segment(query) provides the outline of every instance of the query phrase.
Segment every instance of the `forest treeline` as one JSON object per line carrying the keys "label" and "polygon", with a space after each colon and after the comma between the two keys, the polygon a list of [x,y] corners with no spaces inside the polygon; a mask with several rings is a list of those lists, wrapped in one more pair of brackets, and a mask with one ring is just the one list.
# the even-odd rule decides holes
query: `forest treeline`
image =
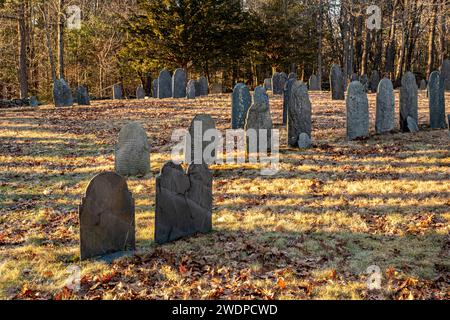
{"label": "forest treeline", "polygon": [[[419,79],[427,78],[432,71],[437,69],[450,52],[449,26],[450,0],[383,0],[375,1],[353,0],[107,0],[0,0],[0,98],[7,99],[37,95],[41,101],[50,101],[53,81],[63,77],[71,86],[86,85],[94,97],[108,97],[113,84],[122,83],[127,92],[133,92],[140,83],[149,91],[152,81],[163,67],[172,70],[181,67],[187,69],[190,79],[204,74],[210,82],[220,82],[230,89],[238,80],[253,86],[260,84],[275,71],[296,72],[300,79],[307,80],[311,74],[316,74],[326,85],[331,64],[337,63],[342,66],[345,76],[349,79],[353,73],[369,75],[374,69],[398,84],[404,72],[413,71]],[[74,4],[81,9],[81,29],[67,29],[67,20],[72,18],[66,10]],[[380,25],[375,28],[368,27],[377,13],[366,9],[374,3],[380,8]]]}

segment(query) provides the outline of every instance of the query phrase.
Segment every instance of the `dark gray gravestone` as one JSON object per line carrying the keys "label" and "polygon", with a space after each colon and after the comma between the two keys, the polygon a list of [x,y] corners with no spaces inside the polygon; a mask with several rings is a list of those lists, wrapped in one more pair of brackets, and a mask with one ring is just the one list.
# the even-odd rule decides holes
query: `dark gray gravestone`
{"label": "dark gray gravestone", "polygon": [[278,72],[276,72],[273,74],[272,81],[272,88],[273,94],[277,95],[281,95],[283,92],[283,83],[282,74]]}
{"label": "dark gray gravestone", "polygon": [[351,82],[355,81],[359,81],[359,77],[358,74],[354,73],[351,75]]}
{"label": "dark gray gravestone", "polygon": [[309,90],[312,91],[320,91],[321,89],[321,88],[318,77],[314,74],[309,78]]}
{"label": "dark gray gravestone", "polygon": [[189,166],[187,174],[185,174],[182,167],[171,162],[167,162],[156,179],[156,197],[155,220],[155,242],[159,244],[167,243],[185,237],[201,233],[208,233],[212,231],[212,205],[213,201],[212,192],[212,185],[213,177],[206,164],[198,165],[193,164]]}
{"label": "dark gray gravestone", "polygon": [[305,149],[310,148],[312,144],[311,138],[309,135],[305,133],[302,133],[299,135],[298,146],[301,149]]}
{"label": "dark gray gravestone", "polygon": [[195,84],[195,89],[196,97],[200,97],[201,95],[201,86],[199,81],[197,80],[195,80],[194,86]]}
{"label": "dark gray gravestone", "polygon": [[123,97],[122,86],[118,84],[114,84],[112,90],[113,88],[113,100],[119,100],[123,99]]}
{"label": "dark gray gravestone", "polygon": [[150,148],[145,130],[139,122],[131,122],[123,127],[119,133],[118,142],[115,149],[115,171],[119,174],[125,176],[130,176],[145,175],[150,172]]}
{"label": "dark gray gravestone", "polygon": [[285,84],[288,80],[288,75],[286,73],[282,72],[281,73],[281,79],[282,93],[280,94],[283,94],[283,92]]}
{"label": "dark gray gravestone", "polygon": [[295,79],[289,79],[286,83],[284,88],[283,97],[283,125],[287,124],[288,112],[289,100],[291,92],[292,86],[297,80]]}
{"label": "dark gray gravestone", "polygon": [[[410,72],[406,72],[403,76],[401,81],[400,96],[400,128],[402,132],[414,132],[410,129],[415,129],[416,126],[418,126],[418,89],[416,81],[414,74]],[[408,125],[407,117],[411,117],[410,123],[414,120],[417,124],[411,128]]]}
{"label": "dark gray gravestone", "polygon": [[196,81],[194,80],[189,80],[188,85],[187,83],[186,94],[187,99],[195,99],[197,95],[196,94]]}
{"label": "dark gray gravestone", "polygon": [[410,132],[414,133],[419,132],[419,128],[416,120],[413,118],[409,116],[407,118],[407,125]]}
{"label": "dark gray gravestone", "polygon": [[427,90],[427,83],[425,79],[423,79],[420,81],[420,85],[419,87],[421,91],[423,91]]}
{"label": "dark gray gravestone", "polygon": [[369,108],[367,94],[364,89],[363,85],[360,82],[356,81],[349,84],[346,106],[347,110],[347,140],[354,140],[358,138],[368,137],[369,133]]}
{"label": "dark gray gravestone", "polygon": [[209,87],[208,81],[205,76],[201,76],[198,81],[199,81],[200,91],[200,95],[202,96],[206,96],[208,95]]}
{"label": "dark gray gravestone", "polygon": [[146,94],[144,89],[142,85],[138,86],[138,87],[136,91],[136,98],[139,99],[145,99]]}
{"label": "dark gray gravestone", "polygon": [[441,76],[440,72],[435,71],[431,73],[429,80],[429,101],[430,123],[430,127],[433,129],[446,129],[445,108],[445,85],[444,80]]}
{"label": "dark gray gravestone", "polygon": [[363,86],[364,87],[364,91],[367,93],[369,90],[369,85],[370,87],[368,76],[365,74],[363,74],[360,78],[360,82]]}
{"label": "dark gray gravestone", "polygon": [[234,88],[232,95],[232,129],[243,129],[245,124],[245,118],[247,114],[249,108],[252,102],[252,99],[248,87],[242,83],[238,83]]}
{"label": "dark gray gravestone", "polygon": [[312,127],[311,118],[311,103],[309,98],[307,86],[301,81],[296,81],[292,85],[288,108],[288,145],[292,147],[298,147],[298,141],[300,134],[305,133],[311,138]]}
{"label": "dark gray gravestone", "polygon": [[380,77],[378,71],[372,71],[370,79],[370,90],[372,93],[376,93],[377,91],[380,80]]}
{"label": "dark gray gravestone", "polygon": [[73,99],[71,90],[69,86],[65,80],[63,79],[57,79],[54,83],[53,91],[54,103],[56,107],[65,107],[69,106],[69,107],[73,106]]}
{"label": "dark gray gravestone", "polygon": [[376,105],[376,133],[380,134],[392,131],[395,127],[395,99],[393,85],[390,79],[385,78],[380,81],[377,92]]}
{"label": "dark gray gravestone", "polygon": [[272,89],[272,79],[268,78],[264,80],[264,86],[267,91],[271,91]]}
{"label": "dark gray gravestone", "polygon": [[90,99],[87,87],[83,86],[78,86],[76,89],[76,97],[78,105],[90,105]]}
{"label": "dark gray gravestone", "polygon": [[288,79],[287,80],[293,79],[297,79],[298,77],[297,73],[292,72],[288,75]]}
{"label": "dark gray gravestone", "polygon": [[[272,145],[271,140],[273,125],[270,111],[269,98],[264,87],[259,85],[255,90],[253,98],[253,104],[249,109],[247,115],[244,129],[247,133],[247,135],[254,134],[253,139],[247,139],[247,150],[251,153],[256,153],[263,152],[265,155],[270,150]],[[266,130],[264,135],[261,135],[259,130]],[[261,138],[266,140],[262,142]]]}
{"label": "dark gray gravestone", "polygon": [[160,99],[171,98],[172,96],[172,78],[168,70],[162,70],[159,75],[158,80],[158,98]]}
{"label": "dark gray gravestone", "polygon": [[[218,141],[218,133],[215,126],[215,123],[211,116],[207,114],[199,114],[194,117],[189,128],[188,133],[189,134],[186,140],[186,147],[185,162],[188,164],[194,163],[199,164],[205,163],[209,165],[214,163],[216,159],[216,148]],[[214,144],[214,148],[207,149],[210,144]],[[208,138],[204,133],[208,133]]]}
{"label": "dark gray gravestone", "polygon": [[153,80],[152,85],[153,94],[153,98],[157,98],[158,96],[158,79],[154,79],[156,80]]}
{"label": "dark gray gravestone", "polygon": [[184,98],[186,97],[186,93],[187,77],[186,72],[184,69],[178,68],[180,69],[176,69],[173,75],[172,80],[172,94],[173,98]]}
{"label": "dark gray gravestone", "polygon": [[332,95],[332,100],[345,100],[345,80],[343,77],[342,71],[339,65],[334,64],[331,69],[330,76],[331,91]]}
{"label": "dark gray gravestone", "polygon": [[31,107],[37,107],[39,106],[39,102],[36,96],[31,96],[29,100],[30,101],[29,103]]}
{"label": "dark gray gravestone", "polygon": [[445,89],[446,91],[450,91],[450,60],[446,59],[445,59],[442,64],[441,69],[441,76],[443,77],[445,85]]}
{"label": "dark gray gravestone", "polygon": [[79,207],[80,231],[80,256],[81,260],[118,252],[130,250],[135,250],[135,209],[134,200],[127,186],[126,180],[115,173],[108,172],[99,174],[90,182],[80,206]]}

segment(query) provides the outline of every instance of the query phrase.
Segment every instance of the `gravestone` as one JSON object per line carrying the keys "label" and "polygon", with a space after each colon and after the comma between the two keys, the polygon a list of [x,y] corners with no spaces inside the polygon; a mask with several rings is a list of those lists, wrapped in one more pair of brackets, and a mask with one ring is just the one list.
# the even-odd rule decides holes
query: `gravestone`
{"label": "gravestone", "polygon": [[376,133],[380,134],[392,131],[395,127],[395,101],[394,90],[393,85],[390,79],[385,78],[380,81],[377,92],[376,105]]}
{"label": "gravestone", "polygon": [[156,179],[156,197],[155,220],[155,234],[154,238],[156,243],[162,244],[177,240],[181,238],[201,233],[208,233],[212,231],[212,205],[213,201],[212,192],[212,184],[213,178],[211,173],[206,164],[199,165],[191,164],[185,174],[182,167],[171,162],[167,162]]}
{"label": "gravestone", "polygon": [[29,100],[30,101],[29,103],[31,107],[37,107],[39,106],[39,102],[36,96],[31,96]]}
{"label": "gravestone", "polygon": [[281,86],[282,91],[281,94],[283,94],[283,92],[285,84],[288,80],[288,75],[286,73],[282,72],[281,73],[281,84],[282,88]]}
{"label": "gravestone", "polygon": [[[418,89],[416,81],[414,74],[408,71],[403,76],[401,81],[400,96],[400,128],[402,132],[413,132],[412,129],[415,130],[416,126],[418,127]],[[408,123],[407,118],[411,116],[410,125],[414,120],[417,124],[409,127]]]}
{"label": "gravestone", "polygon": [[160,99],[171,98],[172,96],[172,78],[168,70],[162,70],[159,75],[158,80],[158,98]]}
{"label": "gravestone", "polygon": [[410,116],[408,116],[407,119],[407,125],[410,132],[414,133],[419,132],[419,128],[416,120]]}
{"label": "gravestone", "polygon": [[152,85],[153,94],[153,98],[157,98],[158,96],[158,79],[154,79],[156,80],[153,80]]}
{"label": "gravestone", "polygon": [[63,79],[58,79],[54,81],[53,93],[54,103],[56,107],[65,107],[69,106],[69,107],[73,106],[73,99],[71,90],[69,86],[65,80]]}
{"label": "gravestone", "polygon": [[330,78],[331,90],[332,96],[332,100],[345,100],[345,80],[343,77],[342,71],[339,65],[334,64],[331,69]]}
{"label": "gravestone", "polygon": [[372,71],[370,79],[370,90],[372,93],[376,93],[377,91],[380,80],[380,77],[378,71]]}
{"label": "gravestone", "polygon": [[195,84],[195,89],[196,97],[200,97],[201,95],[201,85],[199,81],[197,80],[195,80],[194,86]]}
{"label": "gravestone", "polygon": [[312,143],[310,136],[307,135],[309,134],[303,133],[302,133],[299,135],[298,146],[300,149],[306,149],[311,147]]}
{"label": "gravestone", "polygon": [[172,97],[175,98],[185,98],[186,96],[186,91],[187,79],[186,72],[184,69],[178,68],[180,69],[176,69],[173,75],[172,80]]}
{"label": "gravestone", "polygon": [[232,129],[243,129],[245,124],[245,118],[247,114],[249,108],[252,102],[252,100],[249,89],[246,85],[242,83],[238,83],[234,88],[232,95]]}
{"label": "gravestone", "polygon": [[211,86],[211,90],[210,90],[212,94],[222,94],[223,92],[223,88],[222,84],[218,83],[213,83]]}
{"label": "gravestone", "polygon": [[346,102],[347,116],[347,140],[353,140],[366,137],[369,135],[369,108],[367,94],[364,89],[363,85],[359,81],[351,82],[348,88],[348,93]]}
{"label": "gravestone", "polygon": [[119,100],[123,99],[123,97],[122,86],[119,84],[115,84],[112,89],[113,91],[113,100]]}
{"label": "gravestone", "polygon": [[292,86],[297,80],[295,79],[289,79],[286,83],[284,88],[283,97],[283,125],[287,124],[288,112],[289,100],[291,92]]}
{"label": "gravestone", "polygon": [[351,82],[355,81],[359,81],[359,77],[358,74],[354,73],[352,73],[351,78]]}
{"label": "gravestone", "polygon": [[122,176],[144,176],[150,172],[150,148],[145,130],[139,122],[131,122],[122,127],[118,137],[118,142],[115,148],[115,171]]}
{"label": "gravestone", "polygon": [[445,88],[446,91],[450,91],[450,60],[446,59],[445,59],[442,64],[441,69],[441,76],[444,80]]}
{"label": "gravestone", "polygon": [[196,94],[196,81],[194,80],[189,80],[188,84],[186,89],[187,99],[195,99],[197,95]]}
{"label": "gravestone", "polygon": [[201,76],[199,79],[200,93],[201,96],[207,96],[208,94],[209,86],[207,78],[205,76]]}
{"label": "gravestone", "polygon": [[423,91],[427,90],[427,83],[425,79],[422,79],[420,82],[420,86],[419,86],[421,91]]}
{"label": "gravestone", "polygon": [[281,95],[283,92],[283,83],[282,74],[278,72],[277,72],[273,74],[272,81],[272,88],[273,94],[277,95]]}
{"label": "gravestone", "polygon": [[321,88],[318,77],[314,74],[309,78],[309,90],[312,91],[320,91],[321,89]]}
{"label": "gravestone", "polygon": [[80,259],[83,260],[108,254],[130,250],[135,250],[135,207],[134,200],[127,186],[126,180],[117,174],[112,172],[106,172],[98,175],[91,180],[79,207],[80,231]]}
{"label": "gravestone", "polygon": [[138,87],[136,91],[136,98],[139,99],[145,99],[146,94],[144,89],[142,85],[138,86]]}
{"label": "gravestone", "polygon": [[292,86],[288,106],[288,145],[292,147],[298,147],[299,143],[299,138],[302,133],[306,134],[311,138],[312,127],[311,118],[311,103],[309,98],[307,86],[301,81],[295,81]]}
{"label": "gravestone", "polygon": [[365,92],[367,93],[369,90],[369,80],[367,75],[365,74],[363,74],[360,78],[360,82],[363,86]]}
{"label": "gravestone", "polygon": [[297,73],[291,72],[288,76],[287,80],[293,79],[297,79],[298,77]]}
{"label": "gravestone", "polygon": [[[215,163],[216,158],[216,147],[218,144],[218,133],[215,126],[215,123],[211,116],[207,114],[200,114],[195,116],[190,125],[188,132],[189,136],[186,140],[186,146],[185,163],[189,164],[192,163],[199,164],[206,163],[207,165]],[[208,154],[204,154],[207,147],[213,143],[215,148],[207,149],[211,152],[206,152]],[[206,138],[205,133],[212,134],[213,135]]]}
{"label": "gravestone", "polygon": [[[270,111],[269,98],[264,87],[262,85],[255,88],[252,105],[249,109],[246,118],[244,129],[247,133],[250,129],[253,132],[249,134],[255,134],[256,139],[247,139],[247,150],[251,153],[255,152],[258,153],[262,152],[266,154],[271,148],[272,144],[271,140],[273,125]],[[259,130],[266,130],[265,134],[261,136]],[[262,137],[265,141],[261,141]],[[252,144],[256,143],[256,145]]]}
{"label": "gravestone", "polygon": [[442,129],[446,128],[445,109],[445,84],[441,75],[439,71],[435,71],[431,73],[429,80],[429,102],[430,124],[430,128],[435,129]]}
{"label": "gravestone", "polygon": [[272,79],[268,78],[264,80],[264,86],[266,90],[267,91],[271,91],[272,89]]}
{"label": "gravestone", "polygon": [[83,86],[78,86],[76,89],[76,98],[78,105],[90,105],[90,99],[87,87]]}

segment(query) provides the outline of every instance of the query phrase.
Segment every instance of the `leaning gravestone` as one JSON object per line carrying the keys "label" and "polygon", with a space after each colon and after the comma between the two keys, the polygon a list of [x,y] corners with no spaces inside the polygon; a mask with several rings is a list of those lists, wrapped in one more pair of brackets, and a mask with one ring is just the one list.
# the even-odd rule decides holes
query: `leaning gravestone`
{"label": "leaning gravestone", "polygon": [[177,165],[172,162],[167,162],[156,179],[156,197],[155,220],[155,234],[154,238],[156,243],[162,244],[199,233],[208,233],[212,231],[212,205],[213,201],[212,192],[212,184],[213,178],[211,173],[206,164],[190,164],[186,175],[181,166]]}
{"label": "leaning gravestone", "polygon": [[299,147],[299,138],[302,133],[306,134],[311,138],[312,129],[311,116],[311,103],[309,98],[307,86],[301,81],[295,81],[292,86],[288,107],[288,145],[292,147]]}
{"label": "leaning gravestone", "polygon": [[264,86],[267,91],[271,91],[272,89],[272,79],[268,78],[264,80]]}
{"label": "leaning gravestone", "polygon": [[281,95],[283,92],[283,83],[282,74],[278,72],[277,72],[273,74],[272,81],[272,88],[273,94],[277,95]]}
{"label": "leaning gravestone", "polygon": [[101,173],[91,180],[85,194],[79,207],[80,231],[80,259],[82,260],[128,250],[135,250],[135,209],[134,200],[127,186],[126,180],[115,173],[108,172],[106,173]]}
{"label": "leaning gravestone", "polygon": [[53,91],[54,103],[56,107],[62,107],[73,106],[73,99],[71,90],[69,86],[65,80],[63,79],[57,79],[54,83]]}
{"label": "leaning gravestone", "polygon": [[334,64],[331,69],[330,78],[331,90],[332,96],[332,100],[345,100],[345,80],[343,77],[342,71],[339,65]]}
{"label": "leaning gravestone", "polygon": [[172,96],[172,78],[168,70],[162,70],[159,75],[158,80],[158,98],[160,99],[171,98]]}
{"label": "leaning gravestone", "polygon": [[90,105],[90,99],[87,87],[83,86],[78,86],[76,89],[76,97],[78,105]]}
{"label": "leaning gravestone", "polygon": [[136,91],[136,98],[139,99],[145,99],[146,94],[144,89],[142,85],[138,86],[138,87]]}
{"label": "leaning gravestone", "polygon": [[359,81],[351,82],[348,88],[348,94],[346,103],[347,115],[347,140],[354,140],[358,138],[368,137],[369,133],[369,108],[367,94],[364,89],[363,85]]}
{"label": "leaning gravestone", "polygon": [[445,85],[445,89],[446,91],[450,91],[450,60],[446,59],[445,59],[442,64],[441,69],[441,76],[444,80]]}
{"label": "leaning gravestone", "polygon": [[283,99],[283,125],[287,124],[288,112],[289,100],[291,92],[292,86],[297,80],[298,79],[289,79],[286,83],[284,88]]}
{"label": "leaning gravestone", "polygon": [[[194,117],[188,131],[188,136],[186,140],[185,157],[185,161],[188,165],[192,163],[199,164],[206,163],[207,165],[215,163],[216,157],[216,147],[218,144],[218,133],[215,126],[215,123],[211,116],[207,114],[199,114]],[[213,142],[214,148],[206,150]],[[206,137],[205,132],[212,136]]]}
{"label": "leaning gravestone", "polygon": [[318,77],[314,74],[309,78],[309,90],[312,91],[320,91],[321,89],[321,88]]}
{"label": "leaning gravestone", "polygon": [[175,98],[185,98],[186,96],[186,91],[187,77],[186,72],[184,69],[178,68],[180,69],[176,69],[173,75],[172,80],[172,97]]}
{"label": "leaning gravestone", "polygon": [[196,85],[195,87],[196,81],[194,80],[190,80],[187,85],[186,91],[186,95],[187,99],[195,99],[197,95],[196,94]]}
{"label": "leaning gravestone", "polygon": [[420,81],[420,85],[419,87],[421,91],[423,91],[427,90],[427,83],[425,79],[423,79]]}
{"label": "leaning gravestone", "polygon": [[[254,133],[254,139],[247,139],[247,149],[249,153],[259,153],[261,152],[267,154],[271,149],[272,144],[271,140],[273,125],[270,111],[269,98],[264,87],[259,85],[255,90],[253,98],[253,104],[249,109],[246,118],[244,129],[247,133],[248,136]],[[261,141],[260,130],[266,130],[264,137],[266,141]],[[250,134],[249,130],[253,131]]]}
{"label": "leaning gravestone", "polygon": [[370,79],[370,90],[372,93],[376,93],[377,91],[380,80],[380,77],[378,71],[372,71]]}
{"label": "leaning gravestone", "polygon": [[136,176],[140,175],[143,176],[150,172],[150,148],[145,130],[139,122],[131,122],[123,127],[119,133],[118,142],[115,149],[115,171],[119,174],[125,176]]}
{"label": "leaning gravestone", "polygon": [[118,84],[114,84],[112,90],[113,88],[113,100],[119,100],[123,99],[123,97],[122,86]]}
{"label": "leaning gravestone", "polygon": [[[418,127],[418,89],[416,81],[414,74],[408,71],[403,76],[401,81],[400,96],[400,128],[402,132],[415,132],[416,127]],[[414,120],[416,123],[415,125],[411,125]],[[411,117],[410,121],[408,121],[408,117]]]}
{"label": "leaning gravestone", "polygon": [[201,76],[198,81],[199,83],[200,91],[200,95],[203,96],[207,96],[208,94],[209,88],[208,81],[205,76]]}
{"label": "leaning gravestone", "polygon": [[385,78],[380,81],[377,92],[376,105],[376,133],[381,134],[394,130],[395,126],[395,99],[393,85],[390,79]]}
{"label": "leaning gravestone", "polygon": [[238,83],[234,88],[232,95],[232,129],[243,129],[245,124],[245,118],[252,101],[252,99],[248,87],[242,83]]}
{"label": "leaning gravestone", "polygon": [[442,129],[446,128],[445,109],[445,84],[441,75],[439,71],[435,71],[431,73],[429,80],[429,101],[430,123],[430,128],[435,129]]}
{"label": "leaning gravestone", "polygon": [[153,80],[152,85],[153,94],[153,98],[157,98],[158,96],[158,79],[154,79],[156,80]]}

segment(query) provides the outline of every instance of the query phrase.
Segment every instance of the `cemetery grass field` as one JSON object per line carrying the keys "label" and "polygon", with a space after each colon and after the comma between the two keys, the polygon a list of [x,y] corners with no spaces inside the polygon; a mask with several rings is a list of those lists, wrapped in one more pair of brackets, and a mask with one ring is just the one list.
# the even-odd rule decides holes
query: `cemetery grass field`
{"label": "cemetery grass field", "polygon": [[[155,178],[164,163],[170,159],[172,130],[187,127],[197,113],[210,113],[215,120],[217,128],[223,131],[230,127],[231,108],[229,94],[211,96],[194,100],[142,100],[96,101],[92,106],[54,109],[50,106],[24,110],[12,109],[0,110],[0,298],[9,299],[450,299],[450,148],[448,130],[428,130],[428,100],[423,90],[419,95],[419,133],[374,135],[375,95],[370,94],[371,138],[361,141],[347,142],[345,138],[345,101],[331,101],[329,92],[310,92],[313,109],[313,148],[305,151],[286,148],[286,128],[281,126],[282,98],[271,96],[271,110],[275,127],[281,130],[280,171],[272,177],[261,177],[259,167],[254,165],[215,165],[211,167],[214,177],[213,233],[193,237],[162,246],[153,243],[155,199]],[[140,121],[146,129],[151,145],[151,175],[143,178],[129,178],[128,183],[136,202],[136,226],[137,256],[120,259],[111,265],[96,261],[79,261],[79,235],[78,206],[90,179],[99,172],[114,170],[114,146],[120,127],[131,120]],[[74,293],[64,285],[71,265],[82,267],[81,290]],[[381,290],[367,291],[367,269],[372,264],[382,268]]]}

